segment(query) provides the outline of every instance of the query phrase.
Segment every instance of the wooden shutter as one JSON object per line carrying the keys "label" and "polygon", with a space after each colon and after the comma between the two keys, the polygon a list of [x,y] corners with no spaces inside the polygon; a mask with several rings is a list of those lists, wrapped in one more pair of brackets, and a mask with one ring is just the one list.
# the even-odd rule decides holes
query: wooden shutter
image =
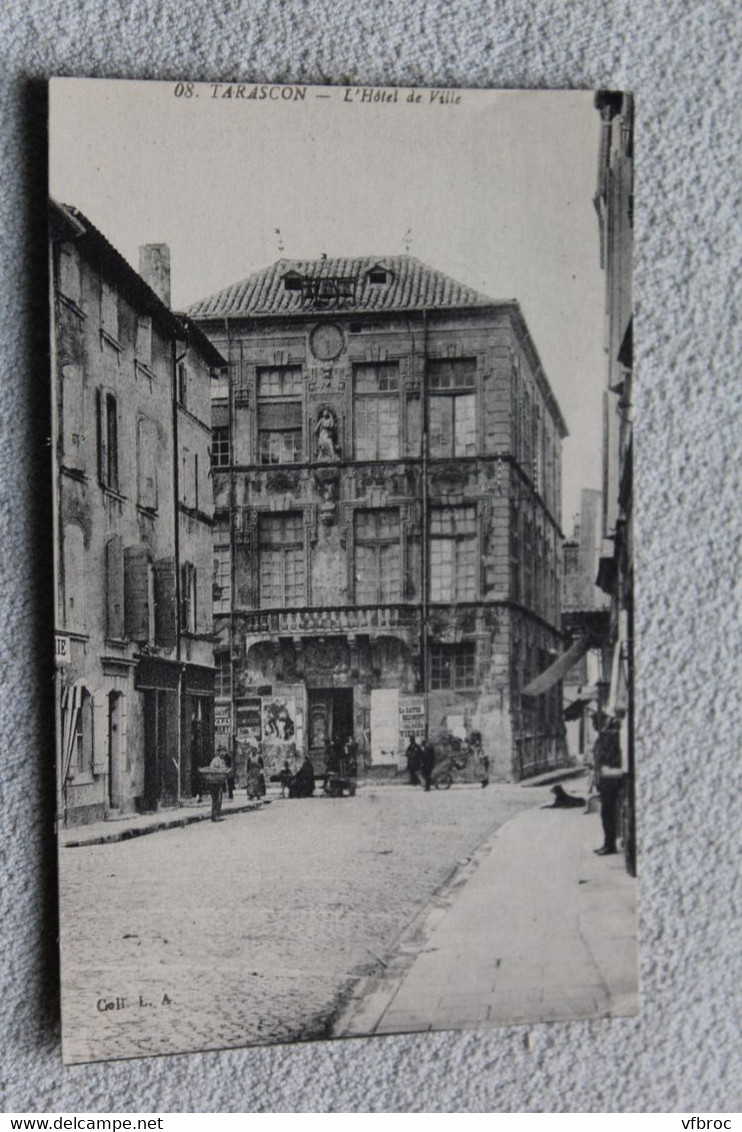
{"label": "wooden shutter", "polygon": [[81,366],[69,364],[62,366],[62,437],[63,463],[65,467],[78,470],[84,470],[83,435],[84,424],[83,401],[83,378]]}
{"label": "wooden shutter", "polygon": [[94,774],[104,774],[108,771],[109,741],[108,696],[104,690],[97,690],[92,697],[92,769]]}
{"label": "wooden shutter", "polygon": [[142,507],[156,509],[158,501],[157,496],[157,454],[158,436],[155,422],[141,417],[138,424],[138,487],[139,503]]}
{"label": "wooden shutter", "polygon": [[213,603],[213,573],[201,567],[197,570],[196,581],[196,631],[200,633],[211,633],[213,629],[212,611]]}
{"label": "wooden shutter", "polygon": [[107,433],[105,407],[105,399],[102,391],[99,387],[96,391],[97,446],[98,460],[98,474],[100,482],[105,485],[107,484]]}
{"label": "wooden shutter", "polygon": [[149,641],[149,560],[146,549],[140,546],[126,548],[124,552],[124,603],[126,636],[136,641],[145,642]]}
{"label": "wooden shutter", "polygon": [[155,563],[155,642],[160,648],[171,649],[175,647],[176,639],[176,591],[175,564],[173,558],[161,559]]}
{"label": "wooden shutter", "polygon": [[120,535],[115,535],[108,542],[106,546],[106,636],[112,639],[122,639],[124,635],[124,557],[122,541]]}

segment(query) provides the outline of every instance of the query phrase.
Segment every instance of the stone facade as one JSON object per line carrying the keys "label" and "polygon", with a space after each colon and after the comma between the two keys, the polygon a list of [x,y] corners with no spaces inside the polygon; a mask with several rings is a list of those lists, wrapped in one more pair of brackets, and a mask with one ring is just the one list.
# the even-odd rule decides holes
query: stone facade
{"label": "stone facade", "polygon": [[[213,705],[213,656],[211,598],[211,490],[208,474],[210,447],[210,372],[222,359],[200,333],[176,318],[85,217],[71,208],[51,206],[53,444],[55,476],[56,633],[58,737],[58,811],[63,821],[79,823],[134,809],[154,809],[191,792],[189,733],[185,733],[187,692],[193,686]],[[186,450],[200,461],[200,506],[188,507],[179,490],[179,470]],[[184,621],[183,564],[188,562],[200,584],[197,631],[190,635]],[[193,400],[187,409],[176,400],[176,368],[188,366]],[[202,734],[210,750],[210,721]]]}
{"label": "stone facade", "polygon": [[[561,531],[560,448],[566,430],[517,303],[495,303],[472,292],[457,302],[456,283],[403,256],[391,262],[354,261],[342,277],[330,262],[310,261],[294,268],[285,261],[191,310],[191,315],[229,361],[213,401],[216,558],[217,707],[224,736],[233,735],[238,767],[258,740],[271,769],[308,751],[321,773],[326,740],[355,736],[367,771],[401,765],[408,736],[425,732],[442,752],[456,735],[480,731],[496,777],[521,777],[561,761],[564,751],[560,690],[523,707],[519,690],[560,648]],[[424,309],[405,309],[400,280],[414,277],[432,295]],[[291,291],[301,297],[290,310]]]}

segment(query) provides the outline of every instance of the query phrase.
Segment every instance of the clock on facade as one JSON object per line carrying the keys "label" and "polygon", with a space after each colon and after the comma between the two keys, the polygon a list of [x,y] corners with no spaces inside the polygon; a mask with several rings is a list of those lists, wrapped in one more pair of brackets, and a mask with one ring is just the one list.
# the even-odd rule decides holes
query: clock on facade
{"label": "clock on facade", "polygon": [[319,324],[310,332],[310,347],[313,355],[320,361],[333,361],[339,356],[343,349],[345,344],[344,336],[339,327],[333,324]]}

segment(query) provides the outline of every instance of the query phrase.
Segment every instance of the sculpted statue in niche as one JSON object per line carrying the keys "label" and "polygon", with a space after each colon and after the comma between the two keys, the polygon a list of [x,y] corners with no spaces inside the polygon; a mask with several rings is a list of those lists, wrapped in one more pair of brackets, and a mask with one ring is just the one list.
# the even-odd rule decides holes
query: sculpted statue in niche
{"label": "sculpted statue in niche", "polygon": [[316,458],[321,461],[334,462],[339,459],[339,454],[337,442],[337,423],[335,415],[331,409],[327,407],[320,410],[317,423],[315,427],[316,440]]}

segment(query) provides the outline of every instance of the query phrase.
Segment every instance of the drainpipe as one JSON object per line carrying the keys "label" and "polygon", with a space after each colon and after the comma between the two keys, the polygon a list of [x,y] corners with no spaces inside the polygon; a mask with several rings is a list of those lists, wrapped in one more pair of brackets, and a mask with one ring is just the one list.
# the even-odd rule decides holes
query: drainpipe
{"label": "drainpipe", "polygon": [[179,356],[177,352],[177,337],[173,337],[172,348],[173,363],[172,371],[173,462],[174,516],[174,553],[176,624],[176,660],[178,664],[176,732],[177,742],[177,806],[181,801],[183,683],[183,665],[181,661],[181,600],[180,555],[179,486],[179,456],[178,399],[178,366],[188,352],[187,335],[184,350]]}
{"label": "drainpipe", "polygon": [[[235,629],[236,565],[235,534],[236,510],[236,484],[234,468],[234,393],[231,378],[232,367],[229,319],[226,315],[224,321],[225,326],[228,388],[228,432],[229,454],[229,507],[230,541],[230,618],[229,641],[230,701],[230,722],[229,745],[233,774],[237,771],[236,725],[234,698],[235,676],[234,653]],[[240,355],[242,352],[242,344],[240,340]]]}
{"label": "drainpipe", "polygon": [[429,675],[428,652],[428,469],[428,450],[429,442],[428,431],[429,411],[427,397],[427,340],[428,334],[427,311],[423,308],[422,315],[423,343],[423,358],[420,393],[421,398],[422,440],[422,511],[421,534],[421,658],[425,721],[425,738],[429,739]]}

